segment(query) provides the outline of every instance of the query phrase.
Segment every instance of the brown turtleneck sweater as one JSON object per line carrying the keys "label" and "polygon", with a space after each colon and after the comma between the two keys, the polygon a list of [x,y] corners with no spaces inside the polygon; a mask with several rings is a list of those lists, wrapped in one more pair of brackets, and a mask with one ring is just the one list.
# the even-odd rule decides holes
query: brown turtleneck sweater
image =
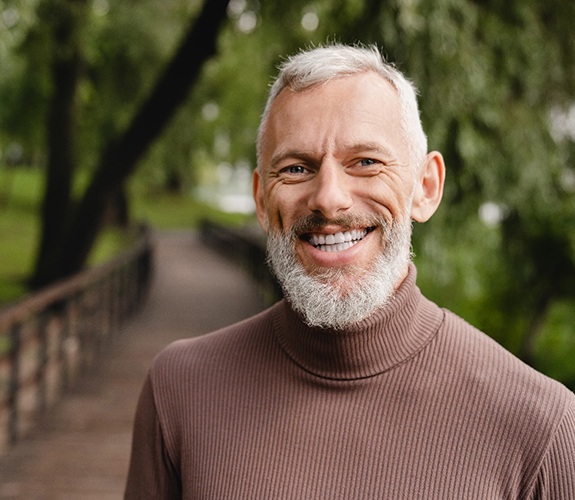
{"label": "brown turtleneck sweater", "polygon": [[364,500],[465,499],[575,499],[575,396],[564,387],[529,368],[473,327],[424,298],[416,286],[414,266],[390,305],[352,330],[340,333],[307,328],[284,300],[255,317],[214,333],[172,344],[156,358],[142,392],[136,416],[132,456],[126,492],[126,499],[360,499]]}

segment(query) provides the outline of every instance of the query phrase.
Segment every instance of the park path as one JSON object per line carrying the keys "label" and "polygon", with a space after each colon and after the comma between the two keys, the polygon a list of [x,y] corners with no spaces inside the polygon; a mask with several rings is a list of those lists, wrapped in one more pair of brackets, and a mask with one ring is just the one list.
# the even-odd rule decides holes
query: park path
{"label": "park path", "polygon": [[202,334],[244,318],[262,309],[263,305],[255,287],[244,272],[201,244],[199,235],[187,232],[155,233],[156,253],[156,271],[149,297],[144,307],[123,329],[96,372],[84,377],[76,387],[42,419],[38,428],[31,436],[16,445],[0,459],[0,499],[53,500],[116,500],[122,498],[129,460],[132,423],[138,394],[151,361],[155,354],[173,340]]}

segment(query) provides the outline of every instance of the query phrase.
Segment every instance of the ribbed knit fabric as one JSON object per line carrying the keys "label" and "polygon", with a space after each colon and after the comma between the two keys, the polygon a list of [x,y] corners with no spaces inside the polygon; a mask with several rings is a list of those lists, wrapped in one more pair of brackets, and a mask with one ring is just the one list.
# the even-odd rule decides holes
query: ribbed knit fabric
{"label": "ribbed knit fabric", "polygon": [[308,328],[284,301],[248,320],[203,337],[176,342],[157,356],[142,392],[136,416],[131,465],[126,492],[126,499],[406,499],[492,499],[575,499],[575,396],[561,385],[532,370],[467,323],[423,298],[416,285],[413,265],[391,304],[356,328],[340,333]]}

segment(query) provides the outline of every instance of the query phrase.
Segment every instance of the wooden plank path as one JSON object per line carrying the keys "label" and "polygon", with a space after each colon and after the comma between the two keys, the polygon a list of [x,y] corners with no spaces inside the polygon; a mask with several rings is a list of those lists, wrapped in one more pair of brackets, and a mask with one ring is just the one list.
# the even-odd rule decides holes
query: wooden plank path
{"label": "wooden plank path", "polygon": [[138,394],[151,361],[155,354],[173,340],[200,335],[244,318],[261,310],[264,306],[254,285],[243,271],[202,245],[198,234],[184,232],[156,233],[156,272],[149,298],[143,309],[125,327],[96,371],[83,378],[75,389],[43,417],[32,435],[18,443],[0,458],[0,499],[53,500],[109,500],[122,498],[130,452],[132,422]]}

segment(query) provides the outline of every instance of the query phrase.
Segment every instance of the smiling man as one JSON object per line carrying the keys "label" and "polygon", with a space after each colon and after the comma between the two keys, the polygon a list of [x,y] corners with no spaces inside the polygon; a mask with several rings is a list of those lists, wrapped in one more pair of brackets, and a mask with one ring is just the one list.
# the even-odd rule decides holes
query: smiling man
{"label": "smiling man", "polygon": [[[277,92],[285,80],[278,80],[262,122],[259,149],[259,167],[254,176],[254,190],[260,222],[268,234],[271,265],[294,309],[303,315],[309,325],[339,330],[369,316],[376,310],[386,304],[407,273],[410,256],[411,219],[423,222],[433,214],[441,198],[444,170],[441,154],[434,152],[425,156],[426,142],[419,120],[412,88],[394,69],[383,66],[383,75],[373,70],[316,83],[311,75],[298,87],[292,84]],[[416,130],[412,140],[409,130]],[[402,91],[403,101],[395,86]]]}
{"label": "smiling man", "polygon": [[269,262],[287,297],[257,316],[200,338],[180,341],[168,347],[155,360],[141,394],[137,412],[126,498],[279,499],[575,499],[575,396],[559,384],[532,370],[462,319],[428,301],[416,287],[416,270],[410,259],[411,223],[428,221],[441,201],[445,169],[439,152],[428,152],[413,87],[398,71],[384,62],[376,49],[335,45],[304,52],[286,61],[270,92],[258,136],[258,166],[253,179],[258,218],[268,237]]}

